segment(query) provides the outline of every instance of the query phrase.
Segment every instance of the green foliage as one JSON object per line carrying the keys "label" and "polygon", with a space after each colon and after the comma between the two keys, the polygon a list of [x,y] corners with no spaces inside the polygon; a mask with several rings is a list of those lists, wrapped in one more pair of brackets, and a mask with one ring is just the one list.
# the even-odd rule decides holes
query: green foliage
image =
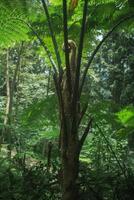
{"label": "green foliage", "polygon": [[129,127],[134,127],[134,107],[130,106],[127,107],[123,109],[119,112],[118,111],[117,116],[119,120],[124,126]]}
{"label": "green foliage", "polygon": [[28,39],[27,32],[28,32],[28,28],[26,24],[22,21],[25,20],[24,17],[21,12],[17,11],[15,8],[11,10],[8,8],[2,5],[0,1],[0,46],[3,47],[7,47],[14,44],[16,42],[23,40],[23,41]]}
{"label": "green foliage", "polygon": [[57,111],[57,106],[56,102],[57,100],[55,96],[56,95],[51,95],[40,101],[36,101],[28,107],[26,109],[23,113],[22,116],[22,122],[24,125],[33,126],[41,126],[41,124],[47,125],[51,123],[51,125],[56,125],[57,121],[58,114]]}
{"label": "green foliage", "polygon": [[134,134],[133,130],[134,126],[134,107],[132,106],[128,106],[126,107],[117,113],[116,114],[118,122],[121,123],[122,127],[116,132],[116,134],[119,138],[123,139],[127,137],[128,137],[128,140],[130,144],[131,145],[129,145],[131,149],[133,145],[133,138]]}
{"label": "green foliage", "polygon": [[[0,36],[1,40],[0,46],[5,47],[21,40],[28,40],[28,35],[29,29],[26,24],[30,19],[30,22],[34,22],[35,29],[40,26],[40,32],[42,28],[42,34],[49,35],[48,25],[45,17],[38,2],[33,2],[32,7],[30,1],[12,0],[14,1],[1,1],[0,6]],[[98,28],[98,30],[103,29],[109,29],[114,24],[125,16],[130,15],[133,11],[133,6],[130,7],[128,2],[126,1],[123,2],[119,0],[118,1],[112,0],[103,0],[96,1],[92,0],[89,4],[89,13],[87,19],[87,31]],[[62,11],[62,1],[51,1],[48,7],[50,14],[50,18],[53,25],[54,32],[58,33],[62,32],[62,15],[60,14]],[[73,13],[71,12],[69,15],[69,29],[70,37],[78,35],[82,18],[82,11],[83,1],[79,1],[77,6]],[[125,23],[128,25],[130,23],[131,29],[133,20],[129,20],[131,21]],[[50,42],[47,42],[48,46],[50,46]],[[71,34],[73,29],[73,35]],[[59,38],[59,36],[56,37]]]}
{"label": "green foliage", "polygon": [[24,1],[18,0],[11,0],[13,1],[8,0],[4,1],[6,0],[1,0],[1,2],[0,3],[4,5],[6,7],[13,10],[13,9],[17,9],[23,11],[23,12],[27,10],[27,3],[31,1],[27,0],[22,0]]}
{"label": "green foliage", "polygon": [[[107,125],[103,123],[97,123],[98,127],[94,127],[94,128],[83,148],[81,156],[82,160],[80,167],[80,175],[81,191],[81,195],[83,200],[89,199],[94,200],[95,198],[100,199],[108,199],[112,200],[113,198],[117,199],[122,197],[122,193],[124,196],[123,200],[130,200],[133,195],[133,190],[132,181],[134,177],[130,167],[131,166],[130,161],[131,160],[128,154],[128,150],[126,138],[122,140],[118,138],[112,133],[108,123]],[[85,160],[82,159],[85,158]]]}
{"label": "green foliage", "polygon": [[58,166],[55,166],[56,162],[53,166],[53,170],[51,172],[47,172],[47,168],[45,164],[41,162],[29,167],[25,166],[19,170],[20,160],[17,164],[17,159],[16,162],[14,157],[13,163],[7,165],[5,160],[2,165],[0,163],[0,199],[3,200],[9,199],[22,200],[28,199],[29,200],[37,199],[42,200],[47,200],[52,199],[52,200],[56,199],[58,200],[60,197],[60,192],[58,183],[54,184],[54,185],[50,183],[56,182],[56,179]]}

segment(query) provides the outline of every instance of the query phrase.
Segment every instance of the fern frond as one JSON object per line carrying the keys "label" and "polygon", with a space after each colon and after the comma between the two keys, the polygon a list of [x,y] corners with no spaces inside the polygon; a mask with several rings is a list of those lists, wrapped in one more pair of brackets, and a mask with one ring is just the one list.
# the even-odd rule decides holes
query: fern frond
{"label": "fern frond", "polygon": [[24,15],[19,12],[15,9],[9,9],[4,6],[0,3],[0,47],[6,47],[10,46],[13,42],[15,42],[28,39],[27,32],[28,32],[28,28],[26,24],[21,21],[25,19]]}

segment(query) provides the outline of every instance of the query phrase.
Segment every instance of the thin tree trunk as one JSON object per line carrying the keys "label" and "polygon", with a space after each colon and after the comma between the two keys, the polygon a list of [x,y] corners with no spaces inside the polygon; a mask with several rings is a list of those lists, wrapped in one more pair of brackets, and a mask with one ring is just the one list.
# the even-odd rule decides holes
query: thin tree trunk
{"label": "thin tree trunk", "polygon": [[5,116],[4,121],[4,128],[3,126],[2,135],[4,139],[5,137],[8,141],[10,140],[9,137],[10,133],[8,132],[10,132],[10,128],[9,128],[11,120],[11,114],[12,110],[11,103],[11,85],[9,71],[9,50],[7,50],[6,59],[6,93],[7,97],[6,104]]}
{"label": "thin tree trunk", "polygon": [[5,139],[8,143],[10,147],[11,145],[11,132],[12,116],[13,100],[15,89],[16,81],[18,73],[20,66],[20,61],[23,44],[22,46],[21,44],[18,55],[18,60],[16,64],[16,67],[14,73],[12,81],[10,78],[9,61],[9,49],[7,50],[6,63],[6,78],[7,98],[5,114],[4,122],[4,126],[2,131],[2,135],[3,139]]}
{"label": "thin tree trunk", "polygon": [[17,114],[18,106],[18,99],[19,101],[18,97],[18,93],[17,95],[18,91],[19,79],[20,78],[19,75],[21,74],[19,74],[21,66],[22,54],[23,46],[24,48],[23,42],[22,42],[18,50],[18,54],[17,57],[18,55],[17,59],[16,68],[15,68],[13,77],[12,82],[12,88],[11,92],[12,91],[11,95],[12,103],[12,108],[13,106],[13,99],[15,95],[15,91],[16,93],[16,100],[17,104],[16,106],[16,110],[15,114]]}
{"label": "thin tree trunk", "polygon": [[47,89],[47,97],[49,95],[50,83],[51,73],[51,69],[50,67],[48,76]]}
{"label": "thin tree trunk", "polygon": [[47,170],[49,173],[51,166],[51,161],[52,153],[52,149],[53,145],[51,141],[49,141],[47,145]]}

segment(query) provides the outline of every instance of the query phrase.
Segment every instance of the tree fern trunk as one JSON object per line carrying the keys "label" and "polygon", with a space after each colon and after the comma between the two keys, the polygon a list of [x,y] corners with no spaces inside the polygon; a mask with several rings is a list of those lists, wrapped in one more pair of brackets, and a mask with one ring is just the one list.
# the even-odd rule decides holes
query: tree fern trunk
{"label": "tree fern trunk", "polygon": [[78,200],[79,197],[78,192],[79,190],[77,182],[79,169],[79,158],[77,146],[76,141],[71,141],[70,140],[69,147],[67,150],[67,155],[65,156],[63,152],[62,158],[63,176],[62,194],[63,195],[62,198],[64,200],[72,200],[76,199]]}

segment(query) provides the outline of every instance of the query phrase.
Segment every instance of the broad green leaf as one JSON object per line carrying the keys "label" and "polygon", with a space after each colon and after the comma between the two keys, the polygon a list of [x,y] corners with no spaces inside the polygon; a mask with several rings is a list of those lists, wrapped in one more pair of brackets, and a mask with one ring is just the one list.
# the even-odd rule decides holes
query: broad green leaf
{"label": "broad green leaf", "polygon": [[127,107],[119,112],[118,111],[117,116],[120,122],[125,126],[130,127],[134,127],[134,107],[130,106],[128,107]]}

